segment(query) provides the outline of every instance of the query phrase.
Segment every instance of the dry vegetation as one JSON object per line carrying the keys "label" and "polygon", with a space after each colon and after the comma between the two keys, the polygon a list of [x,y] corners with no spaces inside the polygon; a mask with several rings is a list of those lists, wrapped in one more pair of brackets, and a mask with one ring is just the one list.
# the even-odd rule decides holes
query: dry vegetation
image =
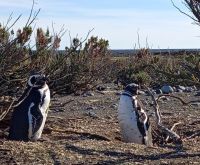
{"label": "dry vegetation", "polygon": [[[73,94],[65,96],[55,95],[52,101],[49,114],[42,138],[42,139],[37,142],[24,142],[8,141],[6,133],[1,135],[0,142],[0,147],[1,157],[0,162],[3,164],[84,164],[197,164],[200,162],[199,155],[200,157],[199,144],[199,134],[193,135],[199,132],[199,108],[194,106],[182,106],[182,104],[171,97],[170,100],[159,102],[163,123],[170,129],[175,122],[182,122],[173,129],[181,136],[183,143],[179,144],[173,143],[171,139],[166,143],[165,141],[166,135],[160,132],[155,126],[155,118],[152,107],[148,104],[152,102],[150,96],[140,95],[140,98],[146,106],[147,110],[151,117],[152,124],[154,125],[154,148],[141,145],[125,143],[121,141],[117,117],[117,104],[120,96],[115,94],[119,91],[117,86],[110,84],[106,84],[108,88],[104,91],[93,91],[94,95],[85,97],[83,95],[75,96]],[[194,93],[179,93],[177,96],[181,97],[188,101],[195,99]],[[6,129],[7,122],[4,120],[1,125],[1,130]]]}

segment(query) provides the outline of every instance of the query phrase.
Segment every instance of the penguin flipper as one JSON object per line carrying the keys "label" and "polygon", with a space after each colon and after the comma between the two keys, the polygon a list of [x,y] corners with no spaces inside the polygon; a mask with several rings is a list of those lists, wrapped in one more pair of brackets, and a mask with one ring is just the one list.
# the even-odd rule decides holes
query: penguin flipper
{"label": "penguin flipper", "polygon": [[43,116],[40,110],[39,104],[37,104],[33,106],[30,110],[30,115],[31,115],[30,119],[31,121],[29,127],[29,138],[31,139],[40,128],[42,124],[43,120]]}

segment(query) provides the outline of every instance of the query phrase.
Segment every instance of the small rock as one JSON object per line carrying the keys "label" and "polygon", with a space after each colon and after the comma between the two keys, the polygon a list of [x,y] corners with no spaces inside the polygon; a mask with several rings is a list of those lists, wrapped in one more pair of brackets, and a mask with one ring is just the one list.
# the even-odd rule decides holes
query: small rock
{"label": "small rock", "polygon": [[98,118],[97,114],[94,112],[93,112],[90,111],[85,113],[86,115],[94,118]]}
{"label": "small rock", "polygon": [[88,91],[84,93],[83,96],[83,97],[94,96],[94,93],[90,92],[92,91]]}
{"label": "small rock", "polygon": [[179,89],[176,89],[176,92],[181,93],[183,93],[183,90]]}
{"label": "small rock", "polygon": [[109,107],[112,108],[117,109],[118,108],[118,104],[114,104]]}
{"label": "small rock", "polygon": [[196,96],[200,96],[200,91],[197,91],[195,95]]}
{"label": "small rock", "polygon": [[192,103],[191,105],[196,107],[200,107],[200,102],[196,102],[198,103]]}
{"label": "small rock", "polygon": [[99,91],[103,91],[107,89],[107,87],[103,86],[98,86],[96,89]]}
{"label": "small rock", "polygon": [[138,90],[138,95],[144,95],[147,94],[143,91],[142,90]]}
{"label": "small rock", "polygon": [[194,91],[197,91],[197,87],[194,85],[193,87]]}
{"label": "small rock", "polygon": [[184,91],[184,92],[188,92],[189,93],[194,91],[193,87],[186,87]]}
{"label": "small rock", "polygon": [[186,88],[183,86],[179,85],[177,86],[176,87],[176,91],[180,90],[184,91]]}
{"label": "small rock", "polygon": [[161,89],[164,94],[167,94],[175,92],[174,91],[172,87],[168,85],[164,85]]}

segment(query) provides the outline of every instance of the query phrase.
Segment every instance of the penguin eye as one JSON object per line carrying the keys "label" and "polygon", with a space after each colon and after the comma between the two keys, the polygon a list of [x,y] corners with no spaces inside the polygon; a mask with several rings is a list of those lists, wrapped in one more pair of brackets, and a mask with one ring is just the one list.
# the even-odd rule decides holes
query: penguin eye
{"label": "penguin eye", "polygon": [[37,77],[33,76],[30,81],[31,81],[31,84],[35,84],[36,80],[36,78]]}

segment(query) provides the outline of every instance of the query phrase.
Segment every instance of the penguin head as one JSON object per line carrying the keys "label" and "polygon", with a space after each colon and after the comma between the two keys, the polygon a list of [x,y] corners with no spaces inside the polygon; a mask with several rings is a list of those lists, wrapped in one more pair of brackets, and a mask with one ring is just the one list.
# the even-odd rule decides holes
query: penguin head
{"label": "penguin head", "polygon": [[42,87],[46,84],[47,78],[45,75],[35,74],[37,75],[32,75],[30,76],[28,81],[28,85],[32,87]]}
{"label": "penguin head", "polygon": [[125,92],[127,92],[134,96],[135,95],[139,94],[138,93],[139,85],[134,83],[130,83],[132,84],[128,84],[125,88]]}

